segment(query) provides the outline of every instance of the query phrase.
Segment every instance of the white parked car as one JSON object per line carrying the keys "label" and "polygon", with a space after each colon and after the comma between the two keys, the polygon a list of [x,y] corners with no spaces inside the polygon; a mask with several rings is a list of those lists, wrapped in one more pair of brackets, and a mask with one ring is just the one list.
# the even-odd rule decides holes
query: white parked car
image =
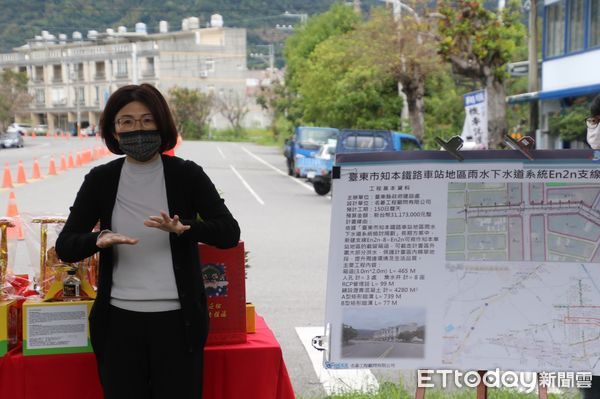
{"label": "white parked car", "polygon": [[37,135],[43,135],[43,136],[47,135],[48,131],[48,126],[44,124],[39,124],[41,125],[36,125],[33,130],[36,134]]}
{"label": "white parked car", "polygon": [[33,130],[33,128],[31,124],[21,123],[13,123],[8,127],[7,132],[19,132],[22,136],[24,135],[31,134]]}

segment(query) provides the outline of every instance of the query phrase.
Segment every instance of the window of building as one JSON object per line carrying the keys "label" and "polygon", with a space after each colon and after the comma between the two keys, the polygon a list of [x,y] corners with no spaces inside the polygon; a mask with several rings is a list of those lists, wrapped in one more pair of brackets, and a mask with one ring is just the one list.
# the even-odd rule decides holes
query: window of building
{"label": "window of building", "polygon": [[155,75],[154,64],[154,57],[149,57],[145,58],[145,66],[143,72],[142,71],[143,76],[153,76]]}
{"label": "window of building", "polygon": [[61,82],[63,81],[62,74],[62,66],[60,65],[53,65],[53,82]]}
{"label": "window of building", "polygon": [[569,52],[579,51],[584,49],[584,37],[585,27],[584,8],[585,0],[569,0]]}
{"label": "window of building", "polygon": [[565,9],[564,2],[562,1],[549,5],[546,10],[547,14],[546,23],[546,46],[545,50],[547,58],[548,57],[558,56],[564,54],[565,50],[564,48],[565,34]]}
{"label": "window of building", "polygon": [[43,82],[44,80],[44,73],[43,66],[35,66],[35,76],[34,78],[36,82]]}
{"label": "window of building", "polygon": [[52,89],[52,103],[55,105],[62,105],[66,104],[66,97],[64,88],[56,88]]}
{"label": "window of building", "polygon": [[45,90],[43,89],[36,89],[35,92],[35,96],[36,104],[41,105],[45,104]]}
{"label": "window of building", "polygon": [[75,88],[74,89],[74,94],[75,104],[85,105],[85,94],[84,87],[77,87]]}
{"label": "window of building", "polygon": [[128,75],[127,66],[127,60],[125,59],[118,59],[117,62],[117,67],[116,76],[119,77],[125,77]]}
{"label": "window of building", "polygon": [[73,65],[74,69],[73,74],[74,72],[74,80],[79,81],[83,81],[84,79],[84,70],[83,63],[77,63]]}
{"label": "window of building", "polygon": [[99,86],[95,86],[94,95],[94,104],[99,104],[100,98],[100,88]]}
{"label": "window of building", "polygon": [[588,38],[589,47],[595,47],[600,46],[600,0],[589,0],[590,5],[590,9],[589,32],[589,40]]}
{"label": "window of building", "polygon": [[214,72],[215,70],[215,61],[212,59],[206,59],[205,62],[205,70],[208,72]]}
{"label": "window of building", "polygon": [[104,61],[98,61],[100,62],[95,62],[95,79],[100,80],[102,80],[106,78],[105,71],[105,65]]}

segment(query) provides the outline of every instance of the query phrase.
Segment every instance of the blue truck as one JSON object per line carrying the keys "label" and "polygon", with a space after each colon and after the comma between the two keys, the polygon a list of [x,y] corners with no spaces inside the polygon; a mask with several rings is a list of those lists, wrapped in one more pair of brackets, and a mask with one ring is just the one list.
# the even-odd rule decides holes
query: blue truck
{"label": "blue truck", "polygon": [[[393,151],[408,151],[421,149],[421,144],[417,138],[411,134],[386,130],[367,130],[343,129],[339,134],[334,153],[378,152]],[[315,160],[320,162],[320,166],[315,166],[318,171],[312,181],[315,192],[320,195],[326,195],[331,189],[331,173],[334,162],[334,155],[329,151],[321,151]],[[329,153],[324,156],[319,155],[324,152]]]}
{"label": "blue truck", "polygon": [[337,139],[339,132],[337,128],[319,127],[300,126],[295,128],[293,136],[285,142],[284,151],[284,155],[286,159],[288,174],[298,177],[307,177],[312,166],[308,159],[312,159],[321,146],[327,143],[332,139]]}

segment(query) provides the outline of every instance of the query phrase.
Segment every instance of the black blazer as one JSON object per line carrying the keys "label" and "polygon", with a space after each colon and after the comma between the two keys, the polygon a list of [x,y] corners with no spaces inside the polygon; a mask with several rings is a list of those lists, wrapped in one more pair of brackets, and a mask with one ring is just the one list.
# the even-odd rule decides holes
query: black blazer
{"label": "black blazer", "polygon": [[[162,155],[166,190],[170,216],[179,215],[182,223],[192,227],[179,236],[168,232],[172,255],[174,272],[186,334],[186,342],[190,352],[205,340],[208,330],[208,315],[206,297],[199,262],[197,243],[201,242],[221,248],[235,247],[239,240],[240,232],[238,224],[229,211],[210,180],[201,167],[191,161],[186,161],[179,158]],[[66,262],[77,262],[100,251],[98,291],[90,317],[90,330],[92,345],[97,355],[101,353],[105,343],[113,273],[113,248],[100,249],[95,245],[99,232],[91,232],[99,219],[101,230],[111,229],[111,220],[119,183],[121,171],[125,158],[123,157],[94,168],[87,174],[77,195],[66,223],[56,242],[56,250],[60,259]]]}

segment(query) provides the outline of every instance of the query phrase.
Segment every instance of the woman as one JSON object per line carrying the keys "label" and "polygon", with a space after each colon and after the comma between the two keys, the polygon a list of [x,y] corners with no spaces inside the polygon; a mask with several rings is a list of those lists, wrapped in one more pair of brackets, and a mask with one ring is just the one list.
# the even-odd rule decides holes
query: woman
{"label": "woman", "polygon": [[[157,89],[148,84],[123,86],[109,98],[100,120],[100,131],[109,151],[126,156],[94,168],[87,174],[76,198],[67,221],[57,240],[56,249],[62,261],[75,262],[100,252],[98,293],[90,317],[90,333],[105,398],[202,398],[203,349],[208,329],[208,311],[196,243],[202,242],[222,248],[237,246],[240,232],[238,225],[202,168],[192,162],[160,154],[176,145],[177,133],[166,101]],[[91,232],[99,219],[102,232]]]}

